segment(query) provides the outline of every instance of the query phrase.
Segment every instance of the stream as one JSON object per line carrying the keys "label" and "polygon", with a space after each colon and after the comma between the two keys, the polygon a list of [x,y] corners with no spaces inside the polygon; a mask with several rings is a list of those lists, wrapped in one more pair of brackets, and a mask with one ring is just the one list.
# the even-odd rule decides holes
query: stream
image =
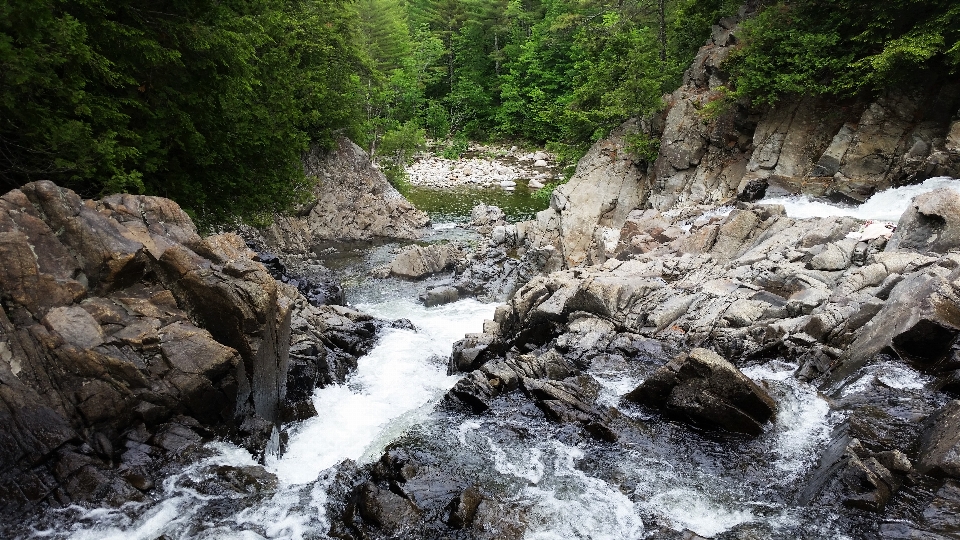
{"label": "stream", "polygon": [[[483,415],[470,415],[436,406],[459,377],[445,374],[452,344],[466,333],[481,331],[484,319],[492,319],[496,306],[469,299],[427,309],[415,300],[422,283],[365,279],[365,269],[389,259],[395,246],[388,244],[333,253],[326,262],[344,280],[349,305],[378,317],[410,319],[418,330],[390,329],[344,384],[316,390],[313,401],[320,414],[293,427],[285,455],[268,459],[265,469],[276,476],[275,486],[244,496],[204,488],[226,470],[255,470],[256,463],[246,451],[225,442],[210,443],[191,465],[166,477],[151,502],[127,504],[119,509],[73,507],[52,511],[24,537],[80,540],[227,539],[325,539],[331,526],[327,511],[340,463],[349,459],[361,465],[376,461],[390,444],[429,456],[455,475],[506,502],[524,524],[523,539],[622,539],[657,538],[686,531],[710,538],[734,530],[739,538],[856,538],[856,532],[830,509],[798,505],[795,495],[802,478],[814,467],[833,430],[843,419],[813,387],[792,378],[797,365],[778,360],[746,366],[743,373],[766,388],[779,404],[777,419],[757,438],[722,436],[647,416],[642,408],[619,401],[667,359],[665,352],[652,346],[633,359],[597,357],[588,371],[600,384],[600,402],[620,406],[636,427],[615,445],[584,438],[577,428],[547,421],[532,403],[512,393],[497,399],[499,404]],[[879,377],[890,388],[921,392],[928,381],[908,366],[874,366],[845,392],[858,393]],[[434,238],[473,238],[455,223],[464,221],[464,206],[435,213]],[[769,201],[790,204],[796,214],[809,207],[808,200]]]}

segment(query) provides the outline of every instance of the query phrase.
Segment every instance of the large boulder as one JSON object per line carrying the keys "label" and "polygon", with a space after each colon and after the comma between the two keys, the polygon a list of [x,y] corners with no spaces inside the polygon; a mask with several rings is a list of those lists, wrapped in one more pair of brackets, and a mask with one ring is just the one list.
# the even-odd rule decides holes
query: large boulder
{"label": "large boulder", "polygon": [[832,370],[828,384],[837,386],[853,374],[880,352],[886,352],[922,366],[935,367],[950,355],[952,345],[960,333],[960,293],[956,284],[960,276],[960,270],[951,271],[941,266],[937,266],[927,271],[914,273],[894,286],[882,307],[858,333],[856,338],[839,359]]}
{"label": "large boulder", "polygon": [[432,244],[427,246],[412,245],[403,248],[390,264],[389,269],[392,275],[409,279],[420,279],[443,271],[452,269],[455,264],[462,256],[461,252],[455,247],[449,244]]}
{"label": "large boulder", "polygon": [[941,188],[915,197],[898,222],[898,226],[887,246],[886,251],[912,251],[944,253],[952,249],[960,247],[960,192],[949,188]]}
{"label": "large boulder", "polygon": [[754,435],[762,433],[764,424],[772,418],[776,410],[776,404],[767,393],[730,363],[713,351],[698,348],[673,359],[624,397],[628,400],[663,409],[669,414],[680,417],[695,424]]}
{"label": "large boulder", "polygon": [[165,455],[171,455],[215,432],[229,434],[262,456],[277,425],[287,372],[291,309],[297,291],[276,282],[236,235],[224,234],[202,239],[188,216],[172,201],[155,197],[116,195],[97,201],[83,201],[75,193],[48,182],[34,182],[0,197],[0,253],[4,261],[0,273],[0,392],[4,406],[0,411],[0,512],[16,512],[38,503],[58,505],[87,500],[117,504],[142,497],[140,489],[149,489],[148,470]]}
{"label": "large boulder", "polygon": [[921,472],[928,472],[960,478],[960,401],[953,400],[937,413],[933,417],[928,428],[921,439],[921,447],[918,467]]}

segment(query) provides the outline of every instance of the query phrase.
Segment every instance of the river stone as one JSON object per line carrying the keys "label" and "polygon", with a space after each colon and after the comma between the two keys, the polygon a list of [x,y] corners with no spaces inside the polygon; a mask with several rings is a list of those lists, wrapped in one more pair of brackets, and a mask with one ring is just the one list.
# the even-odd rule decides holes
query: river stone
{"label": "river stone", "polygon": [[713,351],[697,348],[670,361],[625,397],[628,400],[664,409],[667,413],[680,417],[695,424],[754,435],[759,435],[763,430],[763,424],[772,418],[776,410],[776,403],[767,393],[730,363]]}
{"label": "river stone", "polygon": [[361,486],[358,491],[358,506],[360,515],[365,519],[386,530],[396,532],[413,526],[420,519],[420,510],[409,500],[388,490],[382,489],[372,483],[368,482]]}
{"label": "river stone", "polygon": [[950,188],[941,188],[915,197],[899,220],[897,229],[891,238],[886,248],[887,251],[912,251],[944,253],[960,246],[960,193]]}
{"label": "river stone", "polygon": [[408,246],[399,253],[390,264],[390,272],[397,276],[410,279],[420,279],[439,272],[452,268],[460,256],[459,250],[448,244],[432,244],[425,247],[417,245]]}
{"label": "river stone", "polygon": [[447,285],[429,288],[418,297],[426,307],[431,307],[446,304],[459,300],[459,290],[455,287]]}

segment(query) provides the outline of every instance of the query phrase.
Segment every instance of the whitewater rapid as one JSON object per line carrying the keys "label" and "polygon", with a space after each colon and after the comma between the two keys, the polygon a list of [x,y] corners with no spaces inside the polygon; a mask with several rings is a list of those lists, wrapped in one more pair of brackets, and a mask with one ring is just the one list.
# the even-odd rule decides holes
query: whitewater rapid
{"label": "whitewater rapid", "polygon": [[859,205],[835,203],[803,195],[777,196],[765,198],[757,202],[764,204],[779,204],[784,206],[788,216],[798,219],[837,216],[848,216],[863,220],[891,222],[896,223],[907,208],[911,200],[918,195],[940,188],[948,188],[960,192],[960,180],[948,177],[933,177],[919,184],[888,189],[875,194]]}

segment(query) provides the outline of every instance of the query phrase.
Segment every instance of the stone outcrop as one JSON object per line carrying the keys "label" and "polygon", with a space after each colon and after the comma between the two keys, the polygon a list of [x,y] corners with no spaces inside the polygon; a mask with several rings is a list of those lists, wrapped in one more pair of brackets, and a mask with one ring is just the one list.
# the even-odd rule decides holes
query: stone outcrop
{"label": "stone outcrop", "polygon": [[[736,199],[749,200],[768,183],[788,192],[819,196],[838,195],[861,201],[876,192],[894,186],[919,182],[931,176],[960,176],[960,161],[953,118],[960,104],[960,84],[922,85],[911,91],[889,91],[872,100],[862,99],[837,103],[835,99],[808,96],[783,99],[774,107],[757,107],[731,100],[726,89],[731,85],[723,64],[738,44],[737,17],[721,21],[684,76],[684,84],[668,97],[661,139],[661,152],[654,166],[656,179],[649,197],[651,206],[659,211],[701,204],[718,204]],[[750,16],[746,7],[738,17]]]}
{"label": "stone outcrop", "polygon": [[668,413],[707,427],[719,427],[727,430],[754,435],[762,433],[764,424],[772,418],[776,410],[776,404],[768,394],[734,366],[714,352],[706,349],[697,348],[673,359],[631,392],[625,395],[625,399],[663,409]]}
{"label": "stone outcrop", "polygon": [[451,270],[462,256],[461,251],[451,244],[433,244],[425,246],[415,245],[408,246],[402,249],[389,265],[389,271],[392,275],[408,279],[420,279],[447,270]]}
{"label": "stone outcrop", "polygon": [[[182,433],[177,441],[198,441],[215,428],[262,453],[276,424],[286,376],[291,310],[296,291],[275,281],[236,235],[227,234],[201,239],[188,216],[169,200],[142,196],[111,196],[99,201],[83,201],[74,193],[48,182],[34,182],[0,197],[0,251],[4,261],[0,275],[3,307],[0,324],[4,446],[0,498],[5,511],[34,503],[65,504],[74,500],[105,500],[114,504],[138,497],[143,483],[135,445],[180,449],[167,434]],[[121,469],[109,468],[109,462],[121,463]]]}
{"label": "stone outcrop", "polygon": [[910,251],[943,253],[960,247],[960,225],[955,218],[960,212],[960,192],[947,188],[941,188],[916,197],[898,223],[898,229],[893,235],[887,249],[891,251]]}
{"label": "stone outcrop", "polygon": [[373,166],[368,155],[359,147],[348,139],[341,137],[332,151],[325,153],[315,148],[305,156],[304,166],[307,176],[315,181],[314,196],[316,201],[293,216],[276,216],[271,226],[258,231],[246,231],[245,235],[257,238],[263,246],[283,254],[310,254],[318,243],[325,241],[345,241],[368,240],[376,238],[415,239],[420,236],[420,230],[430,222],[428,216],[414,207],[391,185],[381,171]]}
{"label": "stone outcrop", "polygon": [[314,388],[343,381],[361,356],[370,350],[383,327],[412,327],[408,321],[382,321],[343,306],[325,305],[331,289],[306,288],[311,297],[298,294],[296,278],[279,282],[259,260],[265,260],[275,272],[278,261],[257,255],[234,233],[201,238],[189,217],[172,201],[156,197],[117,195],[86,202],[71,191],[47,182],[34,182],[0,197],[0,372],[0,513],[11,515],[44,505],[60,506],[83,501],[112,505],[142,499],[168,464],[198,452],[201,444],[215,436],[239,442],[257,455],[279,451],[283,441],[280,423],[315,415],[311,398]]}
{"label": "stone outcrop", "polygon": [[550,270],[602,262],[606,259],[606,254],[616,242],[616,235],[630,211],[644,204],[649,187],[645,166],[628,152],[625,136],[637,132],[639,127],[636,121],[631,121],[618,128],[608,138],[596,143],[578,163],[576,171],[570,181],[560,186],[553,192],[549,208],[539,213],[534,221],[517,224],[517,243],[534,252],[550,247],[552,255],[545,269]]}
{"label": "stone outcrop", "polygon": [[918,461],[918,468],[923,472],[932,472],[938,475],[945,475],[960,479],[960,401],[954,400],[949,403],[941,410],[932,416],[929,427],[924,434],[921,443],[920,457]]}

